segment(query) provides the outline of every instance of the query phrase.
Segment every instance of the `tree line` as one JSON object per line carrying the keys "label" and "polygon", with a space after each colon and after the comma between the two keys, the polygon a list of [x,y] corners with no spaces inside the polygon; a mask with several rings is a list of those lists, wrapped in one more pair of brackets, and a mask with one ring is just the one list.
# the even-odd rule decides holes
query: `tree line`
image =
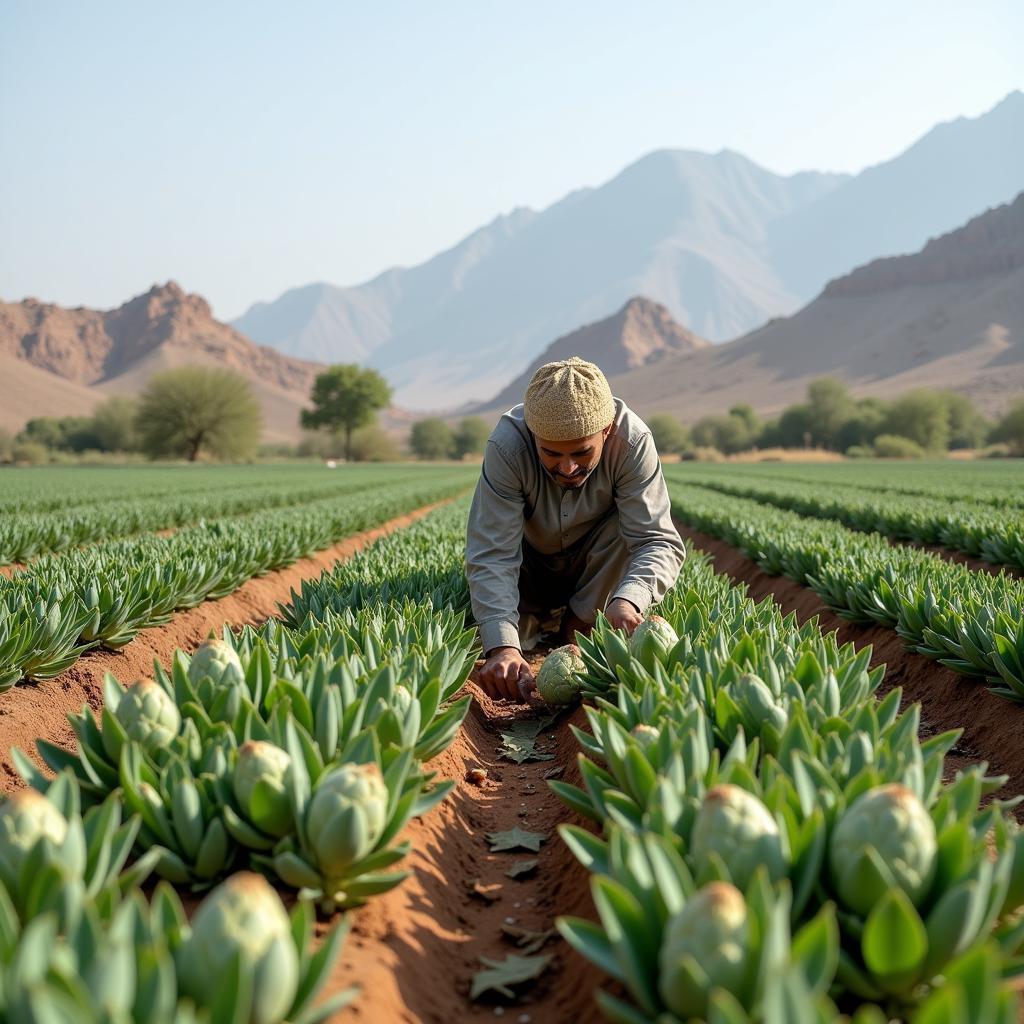
{"label": "tree line", "polygon": [[988,420],[968,397],[946,390],[914,389],[892,399],[854,398],[842,381],[825,377],[810,382],[805,401],[788,406],[780,415],[763,421],[749,404],[738,404],[723,414],[703,417],[689,426],[663,412],[648,419],[659,453],[695,456],[706,450],[729,454],[768,448],[822,449],[852,456],[902,457],[909,458],[943,454],[951,450],[983,448],[987,445],[1005,444],[1012,454],[1024,454],[1024,399],[1017,401],[999,420]]}
{"label": "tree line", "polygon": [[[154,373],[138,398],[112,396],[99,403],[89,416],[35,417],[14,437],[0,433],[0,461],[44,462],[56,455],[71,458],[90,452],[135,453],[151,458],[246,460],[258,455],[312,456],[360,461],[391,461],[404,457],[396,437],[378,426],[376,415],[390,403],[392,389],[376,371],[354,365],[336,365],[316,376],[308,407],[300,413],[306,438],[298,445],[265,446],[261,451],[262,412],[248,380],[229,369],[189,366]],[[968,397],[949,391],[916,389],[889,400],[853,397],[844,383],[831,377],[811,381],[805,401],[788,406],[779,416],[764,421],[749,404],[737,404],[721,415],[705,416],[689,426],[667,413],[652,415],[649,422],[659,453],[698,457],[716,452],[728,455],[756,449],[777,448],[823,449],[853,456],[918,457],[1003,443],[1012,454],[1024,454],[1024,398],[994,422],[985,417]],[[466,417],[454,426],[440,417],[424,417],[410,424],[408,449],[414,457],[427,460],[457,459],[482,453],[491,426],[479,417]]]}

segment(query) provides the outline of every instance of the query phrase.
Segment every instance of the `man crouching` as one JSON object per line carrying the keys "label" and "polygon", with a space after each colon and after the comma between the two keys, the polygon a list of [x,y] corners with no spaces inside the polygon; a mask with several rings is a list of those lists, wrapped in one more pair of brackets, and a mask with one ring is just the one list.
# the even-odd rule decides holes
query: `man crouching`
{"label": "man crouching", "polygon": [[524,701],[535,681],[523,654],[523,643],[535,622],[564,607],[560,636],[569,643],[577,631],[588,632],[601,608],[613,626],[633,632],[649,605],[660,600],[676,580],[686,551],[672,521],[666,484],[650,430],[621,400],[613,398],[606,378],[596,365],[574,357],[540,366],[528,385],[524,402],[504,414],[489,437],[467,527],[466,565],[473,613],[479,628],[486,661],[477,678],[491,696]]}

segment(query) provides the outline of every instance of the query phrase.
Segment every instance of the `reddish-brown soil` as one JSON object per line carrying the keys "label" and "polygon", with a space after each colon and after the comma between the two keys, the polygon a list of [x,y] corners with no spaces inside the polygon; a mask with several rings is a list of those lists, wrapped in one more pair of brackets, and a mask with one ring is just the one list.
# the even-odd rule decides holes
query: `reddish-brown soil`
{"label": "reddish-brown soil", "polygon": [[[556,826],[573,818],[548,787],[544,775],[560,768],[566,781],[579,782],[576,759],[578,746],[567,725],[585,723],[581,709],[538,738],[538,748],[555,755],[553,760],[517,765],[498,756],[501,728],[515,718],[538,713],[524,706],[492,701],[472,682],[468,687],[475,700],[455,744],[429,765],[442,776],[456,780],[456,788],[441,806],[408,827],[404,834],[415,846],[403,866],[413,873],[402,886],[358,909],[341,963],[328,983],[332,991],[358,983],[362,994],[337,1020],[393,1024],[452,1024],[466,1020],[493,1020],[496,1015],[533,1024],[587,1023],[600,1021],[591,990],[605,979],[555,934],[538,953],[555,957],[550,967],[512,1003],[500,996],[485,996],[476,1002],[469,1001],[469,987],[483,956],[499,960],[522,953],[502,931],[503,922],[541,932],[552,928],[556,914],[593,916],[587,873],[556,834]],[[525,850],[491,853],[484,834],[518,827],[549,835],[537,854]],[[536,872],[516,880],[504,873],[516,861],[537,858]],[[488,776],[480,785],[465,779],[470,768],[485,768]],[[474,882],[480,896],[469,891]]]}
{"label": "reddish-brown soil", "polygon": [[12,790],[24,785],[12,765],[11,748],[16,746],[35,757],[35,739],[42,738],[67,747],[74,747],[74,735],[66,718],[68,712],[79,712],[85,703],[95,709],[102,707],[102,680],[107,671],[125,684],[152,673],[154,659],[167,666],[176,648],[192,652],[214,631],[219,633],[226,622],[236,626],[261,624],[277,612],[277,604],[288,601],[292,587],[297,589],[303,579],[314,577],[377,539],[406,526],[444,502],[439,502],[386,522],[380,526],[352,536],[289,567],[248,581],[226,598],[208,601],[176,616],[167,625],[144,630],[119,652],[88,651],[76,664],[55,679],[37,684],[22,684],[0,696],[0,792]]}
{"label": "reddish-brown soil", "polygon": [[1009,775],[1008,782],[998,795],[1007,797],[1024,793],[1024,745],[1020,741],[1022,709],[991,693],[980,679],[962,676],[930,659],[907,650],[896,632],[884,626],[861,626],[844,621],[823,603],[817,594],[787,578],[768,576],[756,563],[726,543],[677,522],[678,529],[685,540],[711,556],[715,570],[747,584],[750,596],[756,600],[772,596],[786,612],[795,612],[801,622],[816,615],[823,631],[838,631],[840,641],[873,646],[872,665],[886,664],[883,692],[895,686],[902,687],[905,702],[920,702],[922,709],[922,732],[928,734],[962,728],[963,736],[946,764],[951,771],[982,759],[988,762],[993,773]]}

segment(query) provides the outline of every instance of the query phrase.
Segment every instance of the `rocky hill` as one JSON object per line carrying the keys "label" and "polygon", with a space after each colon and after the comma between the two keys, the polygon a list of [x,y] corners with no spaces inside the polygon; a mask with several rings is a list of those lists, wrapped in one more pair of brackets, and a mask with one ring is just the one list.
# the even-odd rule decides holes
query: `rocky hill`
{"label": "rocky hill", "polygon": [[889,397],[914,387],[948,388],[970,395],[988,412],[997,413],[1024,391],[1024,192],[1011,202],[983,213],[960,228],[928,242],[917,254],[876,260],[828,284],[819,297],[791,317],[780,318],[728,344],[664,359],[655,365],[617,375],[612,382],[615,392],[646,414],[667,410],[690,422],[704,415],[724,412],[734,404],[747,401],[765,415],[803,398],[810,379],[828,374],[845,380],[857,396]]}
{"label": "rocky hill", "polygon": [[155,370],[195,363],[232,368],[250,380],[264,410],[265,436],[268,440],[294,439],[299,436],[298,412],[307,399],[320,364],[296,359],[254,343],[233,328],[214,319],[209,304],[200,296],[187,293],[173,281],[134,298],[115,310],[69,309],[29,298],[17,303],[0,303],[0,373],[5,381],[0,409],[0,426],[16,430],[32,415],[85,414],[107,393],[137,393]]}
{"label": "rocky hill", "polygon": [[598,364],[607,375],[618,374],[652,364],[673,354],[688,353],[709,346],[709,342],[678,324],[665,307],[644,297],[634,297],[612,316],[580,328],[556,340],[531,362],[527,369],[490,401],[478,405],[473,411],[508,408],[520,402],[533,373],[544,363],[576,355]]}

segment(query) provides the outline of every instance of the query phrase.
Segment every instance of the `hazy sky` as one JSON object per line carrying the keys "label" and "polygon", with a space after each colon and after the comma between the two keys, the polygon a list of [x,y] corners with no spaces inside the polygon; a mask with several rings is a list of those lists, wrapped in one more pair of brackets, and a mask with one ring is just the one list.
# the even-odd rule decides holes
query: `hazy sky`
{"label": "hazy sky", "polygon": [[576,187],[599,184],[648,151],[663,147],[737,150],[780,174],[805,169],[854,171],[896,155],[939,121],[980,114],[1024,82],[1024,4],[1019,0],[786,0],[532,2],[365,2],[215,2],[0,0],[0,297],[111,307],[169,277],[206,296],[222,319],[237,316],[252,302],[313,281],[358,283],[391,265],[417,263],[516,205],[543,207]]}

